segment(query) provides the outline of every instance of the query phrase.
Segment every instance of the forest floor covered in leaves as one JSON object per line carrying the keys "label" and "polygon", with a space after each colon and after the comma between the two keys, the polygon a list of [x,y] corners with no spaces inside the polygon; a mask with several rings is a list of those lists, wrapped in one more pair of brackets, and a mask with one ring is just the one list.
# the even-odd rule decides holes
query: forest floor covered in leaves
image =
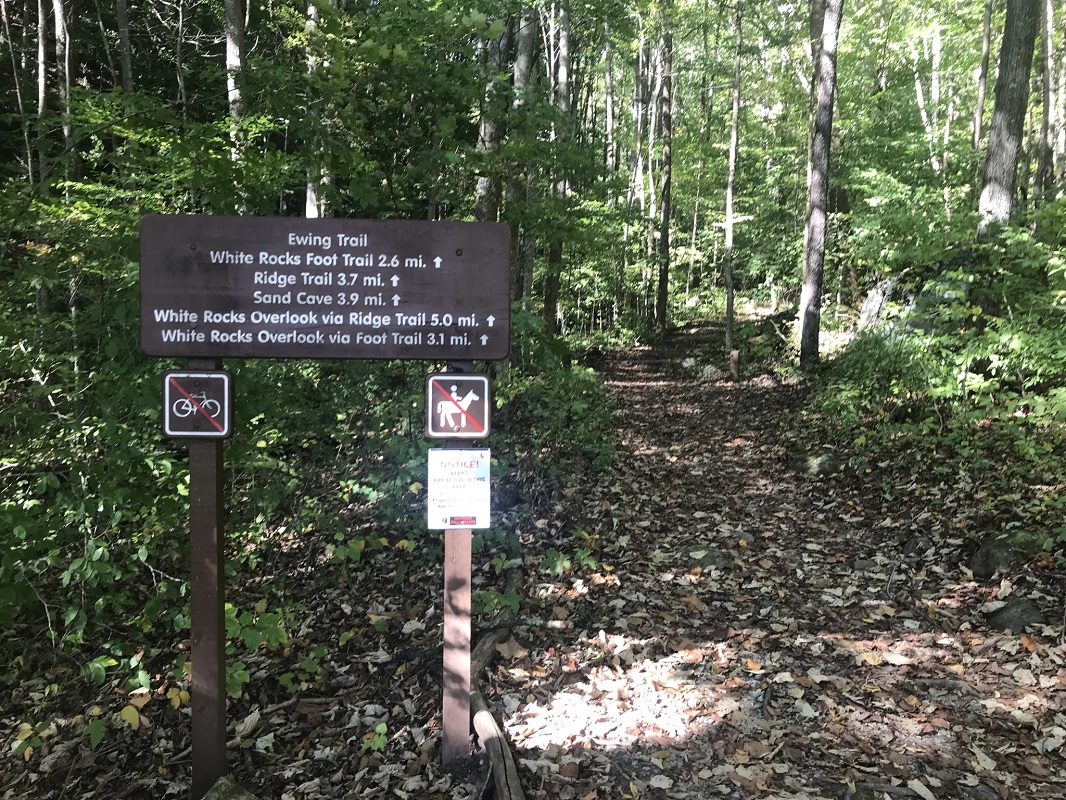
{"label": "forest floor covered in leaves", "polygon": [[[579,479],[530,517],[514,522],[524,547],[517,622],[479,683],[511,742],[528,799],[733,798],[1059,798],[1066,795],[1066,655],[1061,568],[1048,558],[1027,559],[983,582],[969,571],[974,522],[964,486],[893,482],[893,464],[882,464],[870,473],[809,469],[812,443],[801,441],[795,419],[804,402],[801,388],[770,374],[729,382],[681,366],[706,331],[692,331],[608,358],[602,371],[616,407],[618,457],[610,474]],[[484,762],[476,758],[455,774],[440,768],[440,573],[431,569],[394,583],[395,566],[410,555],[401,547],[343,572],[326,561],[322,546],[305,541],[280,549],[262,573],[232,589],[233,601],[252,606],[281,571],[303,622],[283,650],[245,654],[251,678],[243,698],[230,704],[230,772],[260,799],[471,798],[485,795]],[[140,706],[139,726],[119,725],[91,752],[75,721],[93,703],[111,715],[127,704],[126,696],[65,698],[52,704],[56,728],[43,750],[26,761],[9,750],[0,766],[0,798],[168,797],[188,795],[189,761],[188,707],[174,708],[163,682]],[[990,614],[1017,595],[1030,599],[1047,621],[1013,633],[994,629]],[[483,554],[475,556],[475,589],[503,588],[504,575]],[[19,704],[49,681],[46,676],[0,703],[5,726],[13,735]],[[295,673],[304,687],[293,695],[274,678]],[[485,612],[475,626],[491,630],[495,617]]]}

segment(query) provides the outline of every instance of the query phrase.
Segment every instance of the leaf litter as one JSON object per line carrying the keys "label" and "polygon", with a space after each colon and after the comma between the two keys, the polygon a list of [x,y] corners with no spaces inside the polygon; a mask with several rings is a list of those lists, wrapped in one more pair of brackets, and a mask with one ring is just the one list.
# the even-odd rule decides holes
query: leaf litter
{"label": "leaf litter", "polygon": [[[580,478],[529,520],[508,521],[523,541],[525,578],[518,622],[480,683],[512,743],[528,798],[780,798],[1057,798],[1066,794],[1066,656],[1061,625],[1037,625],[1015,635],[988,627],[989,607],[1019,593],[1046,605],[1062,602],[1061,575],[1024,566],[998,583],[977,582],[964,566],[968,543],[959,530],[973,516],[959,487],[908,483],[888,493],[878,487],[892,473],[812,475],[797,465],[796,415],[803,402],[802,388],[768,375],[735,383],[700,380],[679,367],[698,339],[689,334],[612,358],[603,375],[616,401],[618,461],[609,475]],[[244,697],[229,703],[229,765],[235,779],[262,798],[470,798],[482,794],[484,763],[449,772],[439,766],[441,679],[439,569],[418,570],[393,583],[408,548],[385,549],[372,561],[340,571],[313,541],[281,549],[263,569],[263,585],[247,579],[229,592],[250,607],[262,596],[270,573],[283,574],[300,617],[285,648],[242,653],[250,679]],[[187,795],[189,777],[188,694],[165,679],[131,697],[114,685],[96,696],[52,698],[39,733],[24,723],[26,705],[44,706],[44,676],[15,693],[0,713],[11,744],[0,764],[0,798],[170,797]],[[586,557],[554,571],[540,568],[547,554],[576,551],[578,535]],[[475,557],[475,588],[501,587],[502,578]],[[287,672],[300,678],[295,693],[272,680]],[[475,620],[482,629],[493,627],[491,611]],[[330,589],[316,578],[336,570]],[[33,753],[18,744],[36,736]]]}

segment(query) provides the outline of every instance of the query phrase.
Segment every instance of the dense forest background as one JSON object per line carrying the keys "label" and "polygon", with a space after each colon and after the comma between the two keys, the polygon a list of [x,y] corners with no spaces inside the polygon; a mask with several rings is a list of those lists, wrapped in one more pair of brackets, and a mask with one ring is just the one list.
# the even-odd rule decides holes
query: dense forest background
{"label": "dense forest background", "polygon": [[[595,373],[583,367],[600,350],[650,337],[696,320],[725,319],[725,347],[693,355],[720,368],[735,348],[743,368],[798,374],[800,306],[814,314],[814,351],[805,353],[809,431],[858,471],[883,464],[967,486],[989,522],[1061,557],[1066,404],[1062,242],[1066,223],[1066,7],[1049,0],[824,3],[608,0],[538,2],[391,0],[321,2],[3,0],[0,138],[0,622],[5,661],[34,666],[43,651],[67,653],[81,675],[150,683],[144,664],[153,632],[187,630],[187,474],[183,448],[160,435],[160,375],[171,365],[141,355],[138,340],[138,218],[147,213],[503,220],[512,228],[513,344],[509,362],[494,368],[499,503],[533,503],[574,470],[605,465],[612,454]],[[425,538],[418,493],[424,466],[421,395],[426,363],[235,362],[239,434],[228,446],[234,571],[255,564],[282,522],[286,536],[325,536],[332,560],[357,563],[387,540]],[[277,645],[285,637],[282,603],[230,611],[234,635],[247,648]],[[237,651],[230,668],[233,694],[247,682]],[[506,541],[505,531],[492,529],[478,546]]]}

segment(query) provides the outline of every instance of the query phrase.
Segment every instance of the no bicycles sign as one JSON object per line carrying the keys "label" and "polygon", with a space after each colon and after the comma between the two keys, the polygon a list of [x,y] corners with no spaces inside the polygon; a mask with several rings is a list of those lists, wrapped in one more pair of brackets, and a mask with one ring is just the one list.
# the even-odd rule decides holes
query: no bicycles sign
{"label": "no bicycles sign", "polygon": [[212,372],[188,372],[170,371],[164,374],[164,434],[172,438],[207,438],[224,439],[232,436],[232,382],[230,374],[224,371]]}

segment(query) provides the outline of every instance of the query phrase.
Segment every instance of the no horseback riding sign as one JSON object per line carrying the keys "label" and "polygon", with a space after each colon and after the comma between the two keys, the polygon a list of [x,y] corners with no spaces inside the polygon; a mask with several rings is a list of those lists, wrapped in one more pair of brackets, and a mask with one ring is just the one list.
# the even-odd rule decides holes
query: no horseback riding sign
{"label": "no horseback riding sign", "polygon": [[456,373],[429,374],[426,384],[426,435],[430,438],[463,439],[478,439],[487,437],[489,433],[489,413],[490,405],[489,380],[487,375]]}

